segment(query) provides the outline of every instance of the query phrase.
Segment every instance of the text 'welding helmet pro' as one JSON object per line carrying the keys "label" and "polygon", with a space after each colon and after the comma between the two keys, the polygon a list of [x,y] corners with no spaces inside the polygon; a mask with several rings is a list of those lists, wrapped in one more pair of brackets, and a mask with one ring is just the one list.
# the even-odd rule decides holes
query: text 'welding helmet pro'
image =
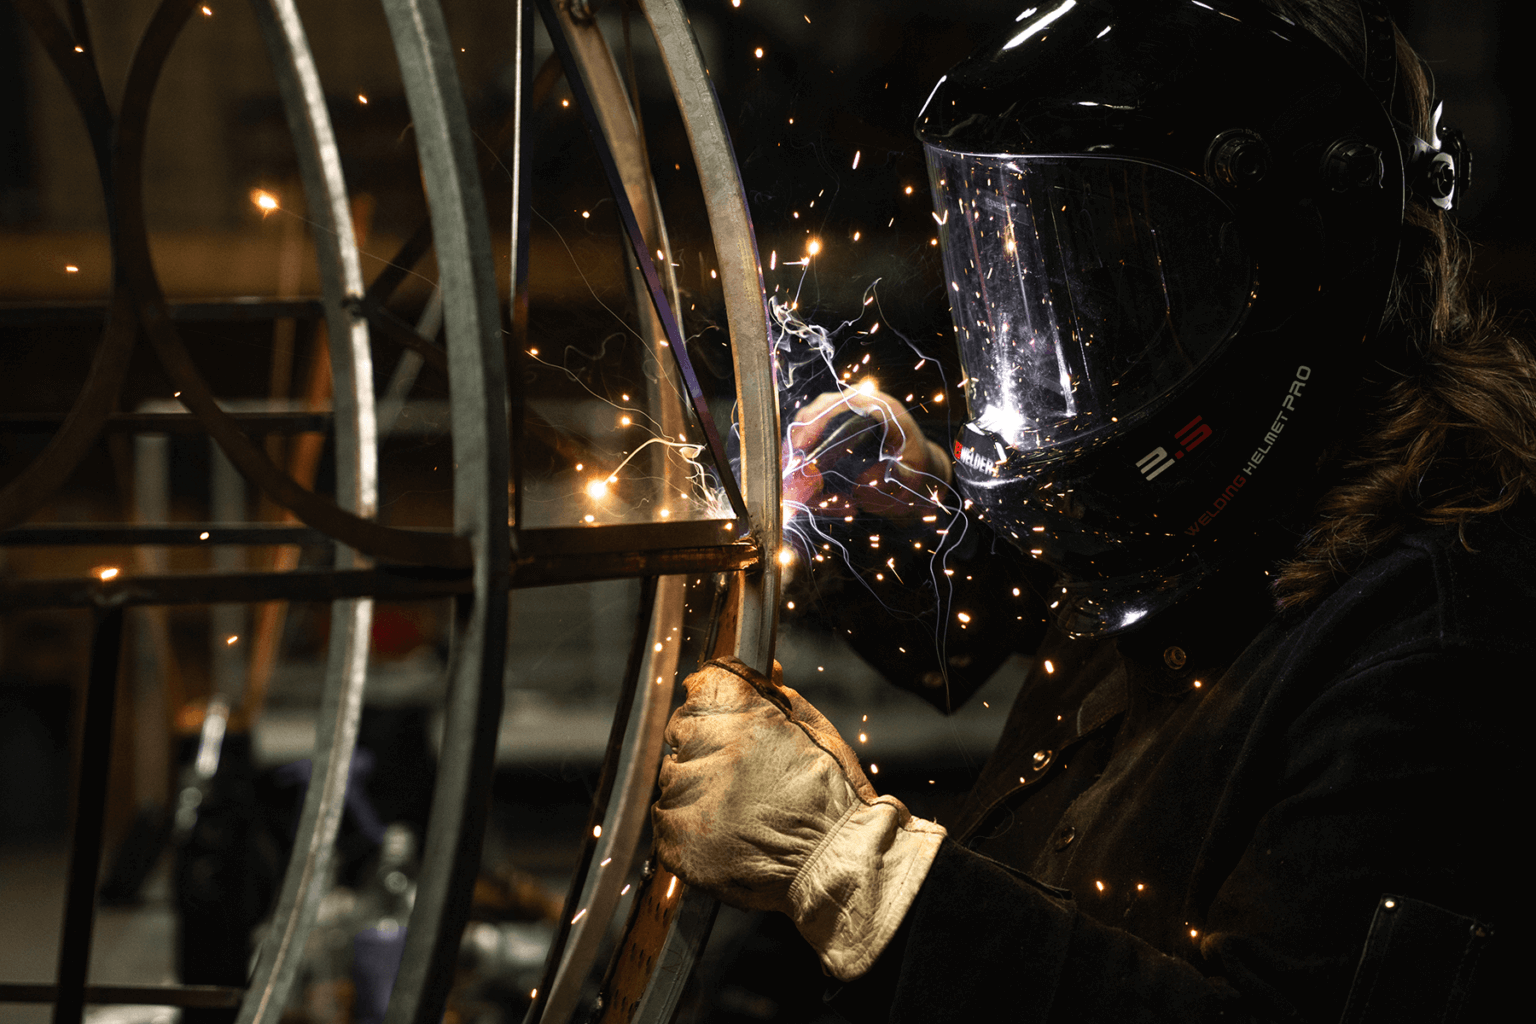
{"label": "text 'welding helmet pro'", "polygon": [[[927,157],[949,296],[966,378],[969,418],[954,446],[960,491],[997,531],[1059,572],[1057,622],[1075,636],[1112,634],[1171,604],[1289,504],[1312,476],[1319,452],[1344,426],[1387,299],[1403,216],[1404,178],[1400,133],[1371,84],[1317,39],[1251,0],[1058,0],[1038,7],[1025,3],[1010,30],[939,80],[916,123]],[[1385,43],[1391,60],[1391,24],[1382,16]]]}

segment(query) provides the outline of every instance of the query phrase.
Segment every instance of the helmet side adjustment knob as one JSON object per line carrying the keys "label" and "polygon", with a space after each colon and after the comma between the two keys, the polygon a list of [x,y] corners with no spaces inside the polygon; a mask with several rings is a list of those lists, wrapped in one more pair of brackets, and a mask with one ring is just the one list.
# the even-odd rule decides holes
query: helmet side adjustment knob
{"label": "helmet side adjustment knob", "polygon": [[1270,169],[1271,159],[1268,145],[1258,133],[1248,129],[1237,128],[1223,131],[1214,138],[1207,150],[1204,167],[1208,177],[1226,187],[1235,189],[1253,186],[1263,179]]}
{"label": "helmet side adjustment knob", "polygon": [[1357,189],[1378,186],[1384,178],[1384,167],[1380,149],[1357,138],[1345,138],[1334,142],[1325,152],[1322,162],[1322,173],[1327,184],[1334,192],[1345,192]]}

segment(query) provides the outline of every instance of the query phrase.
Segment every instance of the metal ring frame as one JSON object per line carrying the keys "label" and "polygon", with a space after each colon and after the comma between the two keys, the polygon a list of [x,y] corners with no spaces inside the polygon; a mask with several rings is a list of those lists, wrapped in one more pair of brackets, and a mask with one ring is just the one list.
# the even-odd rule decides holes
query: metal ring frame
{"label": "metal ring frame", "polygon": [[[101,343],[81,392],[41,456],[0,491],[0,544],[174,543],[188,527],[86,529],[20,527],[64,482],[103,430],[184,429],[192,420],[215,439],[239,471],[308,527],[244,527],[220,537],[226,543],[266,543],[322,535],[338,541],[334,570],[90,581],[27,581],[0,586],[0,608],[50,606],[98,608],[86,726],[108,737],[124,605],[333,597],[333,622],[314,771],[272,929],[246,992],[192,986],[86,989],[85,978],[105,794],[106,752],[83,764],[58,984],[0,986],[0,1001],[54,998],[56,1021],[79,1021],[85,1000],[108,997],[210,1006],[240,998],[240,1024],[271,1024],[285,1006],[332,855],[361,707],[373,597],[457,596],[457,619],[441,760],[407,949],[386,1019],[392,1024],[436,1022],[442,1015],[478,862],[502,696],[509,587],[625,576],[661,577],[643,611],[644,656],[630,668],[640,681],[675,679],[685,572],[733,572],[722,619],[735,625],[715,646],[765,671],[771,667],[778,604],[779,428],[760,268],[745,198],[708,76],[678,0],[645,0],[640,4],[662,55],[697,163],[723,281],[736,375],[743,485],[732,503],[747,513],[748,536],[723,542],[718,524],[678,523],[576,530],[509,530],[508,486],[517,453],[509,447],[507,381],[491,243],[473,140],[438,0],[382,0],[412,116],[432,220],[365,291],[338,152],[317,70],[294,0],[252,0],[296,146],[316,240],[334,378],[338,493],[334,504],[294,483],[240,428],[311,429],[222,411],[190,360],[176,322],[198,312],[167,305],[156,278],[144,220],[142,162],[147,119],[156,81],[196,0],[162,0],[133,56],[121,110],[113,117],[99,79],[80,0],[68,0],[66,25],[43,0],[15,2],[67,84],[86,124],[108,202],[115,275]],[[453,533],[400,530],[376,523],[378,445],[369,322],[448,372],[455,460]],[[568,1021],[613,912],[647,812],[672,685],[636,685],[631,708],[621,708],[605,779],[614,796],[600,809],[603,839],[585,852],[610,862],[571,894],[588,911],[552,955],[553,983],[536,1003],[530,1020]],[[594,140],[615,175],[617,205],[627,215],[646,282],[636,281],[637,306],[658,355],[664,345],[691,371],[667,301],[649,253],[669,249],[638,132],[612,56],[595,27],[545,7],[573,91],[587,95]],[[637,996],[608,1002],[605,1019],[668,1020],[714,911],[710,901],[667,887],[674,904]],[[135,337],[141,329],[176,384],[190,416],[113,414]],[[383,303],[430,244],[437,249],[446,353],[383,309]],[[519,3],[517,136],[522,132],[528,11]],[[79,310],[30,310],[21,320],[79,322]],[[528,227],[514,198],[514,264]],[[523,139],[515,138],[514,193],[520,195]],[[371,558],[439,568],[372,567]],[[684,413],[663,400],[663,413],[679,424]]]}

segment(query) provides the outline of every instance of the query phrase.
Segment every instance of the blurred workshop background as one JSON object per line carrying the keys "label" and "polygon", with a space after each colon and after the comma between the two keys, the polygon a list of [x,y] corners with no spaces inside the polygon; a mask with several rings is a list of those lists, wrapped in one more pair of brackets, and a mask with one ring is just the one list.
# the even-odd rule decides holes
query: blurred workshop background
{"label": "blurred workshop background", "polygon": [[[837,350],[826,374],[874,376],[941,434],[963,408],[920,148],[909,126],[937,77],[1015,11],[987,0],[846,0],[690,0],[687,6],[732,135],[757,232],[767,291],[802,321],[827,328]],[[271,905],[306,784],[329,626],[328,604],[184,606],[133,612],[112,743],[105,860],[91,979],[94,983],[171,981],[190,961],[246,959]],[[328,398],[315,257],[284,111],[248,4],[209,0],[176,42],[149,116],[145,201],[155,266],[198,365],[227,408],[258,413],[318,409]],[[520,1020],[573,866],[629,647],[640,584],[633,580],[514,591],[491,830],[451,1015],[482,1024]],[[35,460],[75,399],[98,343],[113,273],[104,200],[84,122],[11,0],[0,0],[0,485]],[[618,223],[583,123],[539,27],[528,161],[534,218],[529,265],[530,393],[558,434],[529,459],[551,463],[523,505],[531,525],[573,524],[602,510],[582,502],[561,459],[613,448],[644,425],[620,415],[641,364],[624,354],[634,317]],[[378,605],[361,736],[336,875],[289,1018],[297,1024],[365,1019],[347,964],[353,934],[407,912],[439,742],[451,614],[447,600]],[[86,611],[8,611],[0,621],[0,982],[50,982],[55,974],[91,619]],[[1461,224],[1476,243],[1474,275],[1510,311],[1536,305],[1536,226],[1528,180],[1536,155],[1517,6],[1486,0],[1400,0],[1391,7],[1433,69],[1449,123],[1464,130],[1476,159]],[[888,684],[816,614],[818,565],[797,562],[778,652],[787,676],[878,764],[878,785],[939,816],[962,793],[997,737],[1024,663],[1014,657],[954,716]],[[372,0],[300,3],[329,97],[367,279],[381,272],[427,214],[409,114],[383,14]],[[121,431],[109,433],[28,525],[272,521],[278,517],[201,434]],[[729,357],[714,259],[686,137],[643,20],[613,0],[591,3],[616,53],[632,52],[649,155],[672,239],[688,337],[721,418],[730,412]],[[374,363],[388,439],[381,447],[381,519],[394,525],[433,526],[451,521],[446,382],[376,333]],[[481,153],[504,306],[507,300],[512,4],[443,0]],[[0,580],[328,564],[332,548],[41,546],[0,533]],[[695,1021],[811,1020],[816,993],[757,986],[731,966],[755,944],[777,943],[773,924],[725,914]],[[94,54],[114,108],[153,2],[86,5]],[[181,408],[149,345],[137,346],[118,411],[153,415]],[[324,434],[270,434],[269,450],[325,492],[335,470]],[[242,707],[230,720],[216,777],[199,780],[194,764],[211,700]],[[389,309],[408,324],[427,315],[435,269],[430,253],[400,284]],[[895,616],[879,642],[934,648],[930,619]],[[99,1006],[86,1019],[123,1024],[177,1019],[169,1009]],[[0,1005],[0,1024],[48,1020],[46,1006]],[[242,311],[240,297],[287,301]]]}

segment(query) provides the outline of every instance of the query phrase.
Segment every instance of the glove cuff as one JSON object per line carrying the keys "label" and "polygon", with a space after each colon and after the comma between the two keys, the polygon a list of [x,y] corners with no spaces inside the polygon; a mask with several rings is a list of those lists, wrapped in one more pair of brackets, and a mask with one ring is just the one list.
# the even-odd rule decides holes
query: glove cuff
{"label": "glove cuff", "polygon": [[797,873],[788,891],[789,913],[801,934],[817,952],[827,973],[843,981],[851,981],[869,968],[882,953],[901,924],[931,866],[947,830],[936,823],[913,817],[900,800],[884,795],[871,804],[856,801],[829,832]]}

